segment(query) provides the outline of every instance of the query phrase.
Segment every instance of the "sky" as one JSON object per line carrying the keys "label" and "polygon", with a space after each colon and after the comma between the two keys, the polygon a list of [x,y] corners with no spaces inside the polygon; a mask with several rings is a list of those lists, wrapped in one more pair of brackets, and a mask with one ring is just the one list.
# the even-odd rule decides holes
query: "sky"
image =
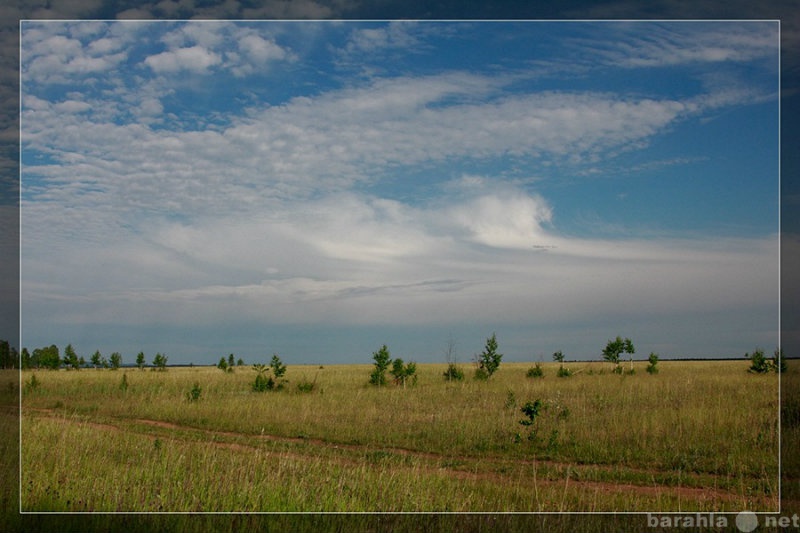
{"label": "sky", "polygon": [[382,343],[404,360],[443,362],[450,338],[455,340],[458,359],[467,364],[494,332],[505,361],[549,360],[560,349],[568,360],[599,360],[607,339],[630,336],[640,359],[655,351],[662,357],[739,357],[759,346],[770,353],[779,343],[779,30],[777,22],[437,22],[23,21],[20,41],[21,241],[21,334],[25,348],[72,343],[80,355],[118,351],[129,364],[138,352],[167,354],[170,363],[212,364],[231,352],[249,362],[267,362],[274,352],[289,364],[367,363]]}

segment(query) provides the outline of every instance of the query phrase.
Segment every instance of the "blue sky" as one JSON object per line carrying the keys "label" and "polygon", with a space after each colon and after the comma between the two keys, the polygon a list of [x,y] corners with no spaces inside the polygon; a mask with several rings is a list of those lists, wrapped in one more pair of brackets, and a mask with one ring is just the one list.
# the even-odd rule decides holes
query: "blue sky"
{"label": "blue sky", "polygon": [[212,363],[231,351],[252,363],[278,353],[289,363],[367,362],[382,342],[404,359],[440,362],[449,337],[457,339],[459,358],[466,363],[494,331],[507,360],[532,361],[562,350],[568,359],[598,359],[607,338],[630,336],[641,357],[738,356],[759,346],[771,351],[778,343],[778,24],[765,22],[28,22],[22,23],[21,52],[22,230],[22,345],[30,348],[71,342],[80,353],[120,351],[129,363],[138,351],[166,353],[173,363]]}

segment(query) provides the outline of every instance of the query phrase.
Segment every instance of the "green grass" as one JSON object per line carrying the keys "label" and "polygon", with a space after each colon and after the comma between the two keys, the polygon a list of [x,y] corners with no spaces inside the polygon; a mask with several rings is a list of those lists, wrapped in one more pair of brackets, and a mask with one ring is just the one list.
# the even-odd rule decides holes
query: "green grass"
{"label": "green grass", "polygon": [[[416,387],[368,386],[371,365],[325,366],[289,366],[285,390],[261,393],[250,390],[256,373],[246,366],[229,375],[215,368],[172,368],[166,372],[130,370],[35,371],[38,386],[23,391],[22,507],[32,511],[576,511],[670,511],[777,510],[778,484],[777,375],[749,375],[747,361],[706,362],[660,361],[658,375],[645,373],[646,363],[635,363],[635,375],[617,375],[601,363],[569,363],[573,377],[556,378],[557,364],[543,364],[544,378],[526,378],[527,364],[504,364],[489,381],[444,382],[445,364],[418,365]],[[520,425],[522,404],[540,398],[546,406],[532,427]],[[203,390],[199,399],[190,403],[186,396],[196,382]],[[313,392],[301,392],[296,384],[315,380]],[[35,372],[22,374],[23,387]],[[120,387],[124,373],[128,387]]]}

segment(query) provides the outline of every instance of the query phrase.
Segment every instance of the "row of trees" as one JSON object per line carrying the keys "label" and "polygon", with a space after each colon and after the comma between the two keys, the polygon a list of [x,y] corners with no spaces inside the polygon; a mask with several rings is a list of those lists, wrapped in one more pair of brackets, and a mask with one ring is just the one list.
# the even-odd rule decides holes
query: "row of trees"
{"label": "row of trees", "polygon": [[[88,363],[83,356],[78,355],[71,344],[66,345],[62,356],[57,346],[55,344],[48,346],[34,349],[32,353],[26,348],[22,349],[19,359],[22,369],[49,369],[56,370],[62,368],[69,370],[78,370],[91,367],[97,369],[105,368],[115,370],[122,366],[122,355],[118,352],[112,353],[107,360],[98,349],[93,353]],[[166,370],[168,357],[158,352],[151,362],[152,369]],[[147,366],[144,352],[139,352],[136,359],[136,365],[139,369],[143,369]]]}

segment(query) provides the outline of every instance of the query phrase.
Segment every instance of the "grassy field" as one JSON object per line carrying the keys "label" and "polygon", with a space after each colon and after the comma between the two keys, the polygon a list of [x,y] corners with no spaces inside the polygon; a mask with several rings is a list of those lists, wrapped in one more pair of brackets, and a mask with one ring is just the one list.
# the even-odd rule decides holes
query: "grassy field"
{"label": "grassy field", "polygon": [[[555,364],[544,364],[544,378],[525,377],[530,364],[504,363],[489,381],[473,381],[469,364],[464,382],[445,383],[442,364],[419,365],[417,385],[376,387],[367,384],[372,365],[324,366],[289,366],[284,390],[259,393],[250,390],[256,374],[249,366],[227,374],[213,367],[171,368],[164,373],[138,369],[22,372],[21,502],[23,511],[417,512],[692,511],[778,510],[778,375],[748,374],[749,361],[660,362],[657,375],[646,374],[644,363],[634,364],[635,375],[614,375],[609,364],[569,363],[574,376],[558,379]],[[531,426],[523,426],[522,405],[541,399],[542,411]],[[296,384],[314,381],[314,391],[301,393]],[[198,401],[189,401],[189,393],[196,383],[201,390]]]}

